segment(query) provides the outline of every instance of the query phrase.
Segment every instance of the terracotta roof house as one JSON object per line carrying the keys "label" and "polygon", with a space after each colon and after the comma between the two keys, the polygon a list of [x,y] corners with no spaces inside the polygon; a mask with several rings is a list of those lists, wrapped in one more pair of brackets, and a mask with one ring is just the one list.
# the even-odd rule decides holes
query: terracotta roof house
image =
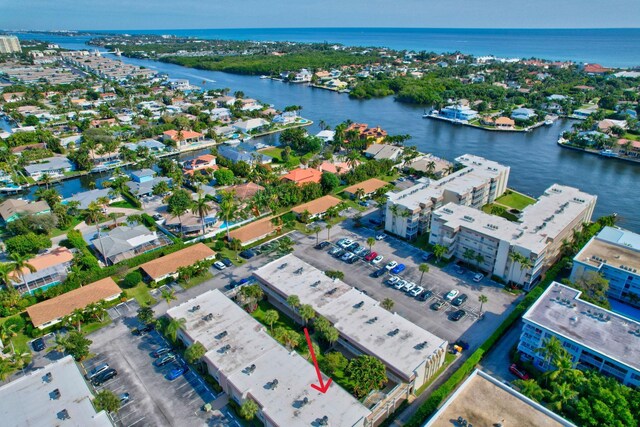
{"label": "terracotta roof house", "polygon": [[321,172],[328,172],[336,174],[341,175],[347,172],[351,169],[350,165],[346,162],[336,162],[332,163],[327,161],[325,161],[316,168]]}
{"label": "terracotta roof house", "polygon": [[316,169],[310,168],[298,168],[293,170],[292,170],[287,174],[282,177],[283,180],[287,180],[295,183],[298,185],[302,185],[308,183],[319,183],[322,175],[322,173]]}
{"label": "terracotta roof house", "polygon": [[6,224],[17,219],[20,215],[29,214],[42,214],[50,212],[50,207],[45,201],[31,202],[21,199],[8,199],[0,204],[0,219]]}
{"label": "terracotta roof house", "polygon": [[68,249],[63,247],[59,247],[49,252],[27,260],[28,264],[34,267],[35,271],[32,271],[25,267],[22,270],[24,276],[20,277],[14,272],[9,273],[9,278],[13,283],[15,289],[22,293],[31,293],[37,289],[46,289],[62,282],[67,276],[69,267],[73,258],[73,253]]}
{"label": "terracotta roof house", "polygon": [[169,130],[164,132],[163,133],[163,139],[166,141],[173,141],[179,146],[185,145],[204,140],[204,135],[198,132],[188,130],[184,130],[180,132],[175,130]]}
{"label": "terracotta roof house", "polygon": [[269,235],[277,230],[277,227],[271,221],[273,217],[269,216],[270,217],[265,217],[233,230],[229,234],[229,238],[240,240],[242,246],[248,245]]}
{"label": "terracotta roof house", "polygon": [[265,189],[261,186],[252,182],[247,182],[247,183],[231,186],[226,188],[225,191],[229,192],[233,192],[235,199],[242,201],[252,198],[256,193]]}
{"label": "terracotta roof house", "polygon": [[354,130],[358,132],[361,139],[366,139],[378,143],[382,142],[388,133],[379,126],[373,128],[369,128],[367,124],[363,123],[353,123],[346,128],[345,132],[353,131]]}
{"label": "terracotta roof house", "polygon": [[183,170],[186,175],[193,175],[195,171],[201,170],[208,171],[213,171],[218,169],[218,166],[216,164],[216,157],[210,154],[205,154],[184,162],[183,165]]}
{"label": "terracotta roof house", "polygon": [[608,72],[612,70],[604,67],[599,64],[586,64],[583,69],[584,72],[588,74],[603,74]]}
{"label": "terracotta roof house", "polygon": [[515,122],[513,119],[506,117],[499,117],[495,120],[495,124],[496,128],[505,129],[511,129],[515,126]]}
{"label": "terracotta roof house", "polygon": [[308,211],[310,215],[310,218],[314,218],[323,216],[327,210],[341,203],[341,200],[331,195],[327,195],[311,201],[297,206],[292,209],[292,212],[296,213],[300,215],[306,211]]}
{"label": "terracotta roof house", "polygon": [[379,189],[384,187],[390,183],[376,178],[372,178],[365,181],[352,185],[348,187],[343,190],[346,194],[350,195],[352,198],[356,196],[356,192],[361,188],[364,192],[364,197],[369,197]]}
{"label": "terracotta roof house", "polygon": [[84,309],[90,304],[102,301],[110,301],[117,298],[123,292],[112,279],[109,277],[71,291],[54,298],[39,303],[27,308],[27,312],[34,326],[40,329],[43,329],[59,322],[66,316],[70,314],[77,309]]}
{"label": "terracotta roof house", "polygon": [[214,251],[201,242],[194,245],[156,259],[141,265],[140,268],[152,281],[157,282],[169,277],[176,277],[178,268],[190,266],[200,261],[214,258],[216,254]]}

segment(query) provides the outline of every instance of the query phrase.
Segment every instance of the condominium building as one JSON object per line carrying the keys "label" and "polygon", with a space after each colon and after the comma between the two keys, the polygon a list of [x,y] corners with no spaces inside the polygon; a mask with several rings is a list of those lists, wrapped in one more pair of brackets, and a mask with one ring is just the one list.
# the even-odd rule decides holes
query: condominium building
{"label": "condominium building", "polygon": [[5,54],[9,53],[22,52],[20,43],[19,39],[15,36],[0,36],[0,54]]}
{"label": "condominium building", "polygon": [[529,309],[522,318],[524,324],[518,346],[518,350],[524,358],[531,361],[539,368],[545,370],[550,368],[548,360],[538,351],[551,336],[556,337],[571,356],[574,366],[581,370],[594,369],[605,375],[613,377],[624,384],[636,387],[640,386],[640,323],[634,320],[579,299],[581,292],[570,287],[554,282]]}
{"label": "condominium building", "polygon": [[466,154],[455,159],[457,163],[465,167],[439,180],[422,179],[415,185],[402,191],[387,193],[388,199],[385,215],[385,230],[407,239],[413,239],[429,230],[431,215],[433,211],[448,203],[469,206],[478,209],[499,197],[506,191],[510,168],[475,155]]}
{"label": "condominium building", "polygon": [[408,393],[417,390],[435,374],[444,362],[448,343],[404,318],[381,307],[379,302],[339,280],[334,280],[328,277],[321,271],[293,255],[288,255],[266,265],[254,272],[269,301],[286,311],[295,319],[302,322],[296,311],[291,309],[285,300],[291,295],[297,295],[301,304],[309,304],[321,316],[330,321],[340,334],[338,342],[353,353],[375,356],[386,365],[389,377],[396,382],[408,384]]}
{"label": "condominium building", "polygon": [[171,319],[184,319],[185,323],[177,336],[187,346],[199,341],[207,351],[202,359],[209,373],[213,376],[230,398],[240,405],[250,398],[257,403],[259,410],[256,416],[267,427],[278,426],[287,427],[322,426],[366,427],[372,425],[367,421],[371,411],[334,382],[329,386],[329,390],[324,394],[312,388],[311,384],[318,384],[316,372],[312,364],[294,351],[289,351],[271,337],[263,326],[218,290],[211,290],[200,295],[179,306],[170,309],[167,313]]}
{"label": "condominium building", "polygon": [[590,271],[599,273],[609,281],[608,296],[635,306],[640,306],[640,235],[624,229],[609,227],[605,227],[598,235],[593,237],[573,259],[573,269],[569,280],[575,281]]}

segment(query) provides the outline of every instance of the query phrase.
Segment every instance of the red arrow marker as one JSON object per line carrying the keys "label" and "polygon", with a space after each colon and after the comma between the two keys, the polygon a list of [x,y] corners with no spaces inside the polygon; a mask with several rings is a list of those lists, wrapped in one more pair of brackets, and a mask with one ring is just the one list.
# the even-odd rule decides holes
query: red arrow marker
{"label": "red arrow marker", "polygon": [[322,375],[320,371],[309,334],[307,328],[304,328],[304,331],[310,352],[315,368],[318,379],[320,384],[319,385],[315,384],[311,384],[311,387],[318,391],[322,393],[326,393],[333,379],[329,378],[325,385]]}

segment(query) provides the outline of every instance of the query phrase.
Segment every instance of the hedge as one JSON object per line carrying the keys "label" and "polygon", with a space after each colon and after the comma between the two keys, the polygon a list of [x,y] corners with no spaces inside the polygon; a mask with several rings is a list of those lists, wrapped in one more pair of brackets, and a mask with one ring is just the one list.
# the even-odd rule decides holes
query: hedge
{"label": "hedge", "polygon": [[439,406],[449,395],[453,390],[471,374],[486,352],[490,350],[493,346],[502,336],[526,311],[542,294],[555,279],[560,272],[563,266],[566,265],[566,259],[563,259],[548,270],[544,280],[527,295],[516,307],[494,332],[440,387],[430,395],[428,399],[421,405],[413,416],[405,423],[405,427],[420,427],[437,410]]}
{"label": "hedge", "polygon": [[126,189],[122,189],[120,193],[121,193],[122,197],[132,205],[138,207],[136,208],[141,208],[141,202],[135,197]]}

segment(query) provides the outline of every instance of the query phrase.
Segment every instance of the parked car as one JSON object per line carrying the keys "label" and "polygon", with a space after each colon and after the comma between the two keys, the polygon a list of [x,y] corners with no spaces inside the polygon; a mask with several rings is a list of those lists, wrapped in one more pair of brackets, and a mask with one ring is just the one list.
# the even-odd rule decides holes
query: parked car
{"label": "parked car", "polygon": [[460,275],[462,275],[466,273],[466,269],[458,265],[455,268],[455,272]]}
{"label": "parked car", "polygon": [[346,261],[349,264],[353,264],[359,260],[360,258],[354,255],[353,257]]}
{"label": "parked car", "polygon": [[224,258],[220,261],[227,267],[229,267],[233,266],[233,262],[228,258]]}
{"label": "parked car", "polygon": [[33,347],[34,351],[39,352],[45,349],[46,346],[44,341],[43,338],[36,338],[32,343],[32,349]]}
{"label": "parked car", "polygon": [[364,257],[364,260],[369,262],[371,261],[378,256],[377,252],[373,251],[372,251]]}
{"label": "parked car", "polygon": [[372,276],[376,278],[380,277],[386,274],[388,270],[386,268],[382,268],[377,270],[373,273],[372,272]]}
{"label": "parked car", "polygon": [[453,306],[458,307],[462,305],[468,299],[468,295],[466,294],[462,294],[453,299],[452,304]]}
{"label": "parked car", "polygon": [[466,314],[466,311],[462,310],[457,310],[457,311],[452,314],[451,313],[450,319],[453,321],[458,321],[462,319]]}
{"label": "parked car", "polygon": [[420,286],[416,286],[415,288],[409,291],[410,295],[414,297],[419,297],[417,296],[421,295],[424,290],[424,288]]}
{"label": "parked car", "polygon": [[109,369],[109,366],[106,362],[95,367],[86,373],[85,377],[88,381],[92,379],[101,373]]}
{"label": "parked car", "polygon": [[330,245],[330,242],[326,241],[322,241],[324,242],[321,242],[314,247],[317,249],[323,249]]}
{"label": "parked car", "polygon": [[129,402],[130,398],[130,394],[126,392],[119,395],[120,404],[121,406]]}
{"label": "parked car", "polygon": [[371,262],[376,265],[380,263],[384,258],[382,255],[377,255]]}
{"label": "parked car", "polygon": [[360,201],[359,204],[360,205],[364,207],[369,207],[369,204],[371,204],[367,201]]}
{"label": "parked car", "polygon": [[391,271],[394,274],[398,274],[402,272],[406,269],[406,266],[403,264],[398,264],[398,265],[394,267]]}
{"label": "parked car", "polygon": [[369,223],[373,224],[371,225],[379,226],[383,224],[383,222],[381,220],[377,219],[369,219]]}
{"label": "parked car", "polygon": [[385,239],[386,238],[386,234],[384,233],[378,233],[375,237],[375,239],[380,241],[381,240]]}
{"label": "parked car", "polygon": [[332,248],[328,251],[328,254],[333,255],[337,254],[340,250],[341,251],[340,247],[336,246]]}
{"label": "parked car", "polygon": [[520,368],[515,364],[511,364],[509,368],[509,371],[515,375],[520,379],[525,380],[529,380],[530,378],[528,374],[524,370]]}
{"label": "parked car", "polygon": [[452,290],[446,294],[445,298],[447,301],[451,301],[458,296],[459,292],[457,289],[454,289]]}
{"label": "parked car", "polygon": [[114,369],[110,368],[95,376],[91,381],[92,384],[97,387],[105,383],[116,376],[117,376],[117,371]]}
{"label": "parked car", "polygon": [[430,290],[425,290],[422,294],[421,293],[417,299],[420,301],[426,301],[433,296],[433,292]]}
{"label": "parked car", "polygon": [[422,255],[422,260],[427,261],[432,258],[433,254],[430,252],[424,252]]}
{"label": "parked car", "polygon": [[171,352],[171,348],[167,347],[161,347],[155,350],[151,353],[152,357],[157,359],[158,358]]}
{"label": "parked car", "polygon": [[341,241],[338,241],[337,245],[342,248],[345,249],[352,245],[354,243],[352,240],[348,239],[341,239]]}
{"label": "parked car", "polygon": [[400,290],[404,288],[407,284],[408,282],[405,280],[399,280],[394,286],[395,289]]}
{"label": "parked car", "polygon": [[339,249],[334,255],[336,258],[340,258],[345,254],[348,252],[344,249]]}
{"label": "parked car", "polygon": [[163,216],[161,214],[157,213],[158,214],[155,214],[151,217],[155,220],[158,221],[163,219]]}
{"label": "parked car", "polygon": [[355,255],[359,257],[363,257],[367,255],[371,252],[370,251],[364,247],[363,248],[362,246],[357,249],[353,251],[352,251]]}
{"label": "parked car", "polygon": [[391,270],[397,266],[399,264],[395,261],[391,261],[384,267],[388,270]]}
{"label": "parked car", "polygon": [[245,259],[250,259],[254,257],[256,255],[254,251],[250,249],[248,249],[239,253],[239,256]]}
{"label": "parked car", "polygon": [[176,360],[176,355],[172,353],[169,353],[159,359],[155,361],[156,366],[161,367],[166,365]]}
{"label": "parked car", "polygon": [[177,368],[173,369],[167,374],[166,378],[170,381],[172,381],[176,379],[187,372],[188,371],[188,367],[183,365]]}
{"label": "parked car", "polygon": [[385,282],[389,285],[395,285],[400,279],[400,278],[396,276],[392,276]]}
{"label": "parked car", "polygon": [[143,336],[150,332],[154,330],[155,326],[152,324],[148,324],[141,328],[134,328],[131,333],[135,336]]}
{"label": "parked car", "polygon": [[226,267],[226,266],[223,262],[219,261],[217,261],[213,264],[216,269],[220,270],[224,270]]}
{"label": "parked car", "polygon": [[442,309],[446,304],[445,301],[441,300],[438,300],[431,305],[431,309],[438,311]]}
{"label": "parked car", "polygon": [[407,283],[402,290],[407,293],[414,289],[417,285],[411,282],[407,282]]}
{"label": "parked car", "polygon": [[341,258],[341,260],[345,261],[349,261],[351,259],[355,257],[355,255],[354,254],[350,252],[346,252]]}
{"label": "parked car", "polygon": [[353,253],[354,252],[360,248],[361,246],[359,243],[355,242],[353,242],[353,243],[345,248],[347,250]]}
{"label": "parked car", "polygon": [[484,275],[480,273],[478,273],[474,275],[472,280],[477,283],[481,281],[484,277]]}

